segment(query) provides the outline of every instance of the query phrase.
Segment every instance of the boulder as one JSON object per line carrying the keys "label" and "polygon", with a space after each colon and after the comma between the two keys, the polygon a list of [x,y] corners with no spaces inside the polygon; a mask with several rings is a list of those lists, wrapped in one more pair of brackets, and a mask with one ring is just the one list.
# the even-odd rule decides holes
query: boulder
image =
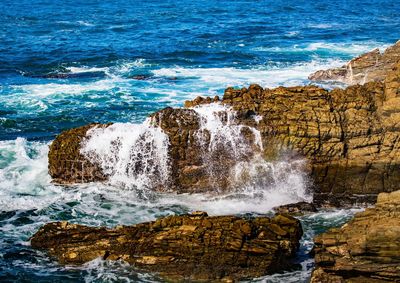
{"label": "boulder", "polygon": [[318,211],[316,207],[313,203],[303,202],[300,202],[296,203],[283,205],[276,207],[273,208],[274,211],[278,213],[283,213],[293,215],[301,215],[305,213],[313,213]]}
{"label": "boulder", "polygon": [[311,283],[324,282],[328,283],[339,282],[400,282],[400,191],[396,191],[391,193],[382,193],[378,196],[375,208],[368,208],[363,212],[356,214],[352,220],[340,228],[334,228],[323,234],[318,236],[314,239],[315,243],[314,250],[316,267],[312,274]]}
{"label": "boulder", "polygon": [[196,212],[188,215],[163,217],[152,222],[143,223],[131,226],[119,226],[113,229],[91,227],[64,222],[49,223],[43,226],[31,239],[32,247],[45,250],[53,257],[63,264],[79,265],[99,257],[105,260],[122,260],[142,270],[159,273],[163,277],[169,280],[224,281],[229,281],[256,277],[282,270],[291,266],[291,259],[296,253],[302,233],[300,221],[288,215],[278,214],[272,218],[265,217],[245,218],[230,216],[209,217],[206,212]]}
{"label": "boulder", "polygon": [[345,65],[340,67],[326,70],[320,70],[310,75],[309,79],[313,81],[336,81],[351,85],[358,84],[364,84],[373,81],[383,81],[390,70],[400,59],[400,40],[394,44],[395,45],[388,47],[382,54],[379,49],[375,49],[351,60]]}

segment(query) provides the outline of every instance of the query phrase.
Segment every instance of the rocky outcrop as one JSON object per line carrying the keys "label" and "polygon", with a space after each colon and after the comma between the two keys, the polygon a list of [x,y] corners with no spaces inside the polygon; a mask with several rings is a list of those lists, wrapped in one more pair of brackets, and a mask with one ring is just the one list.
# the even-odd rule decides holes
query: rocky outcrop
{"label": "rocky outcrop", "polygon": [[80,153],[81,144],[86,135],[87,131],[95,127],[107,127],[109,125],[95,124],[96,123],[65,131],[58,135],[50,146],[48,157],[49,161],[48,170],[49,168],[49,173],[52,177],[54,182],[63,184],[74,183],[83,183],[95,181],[103,181],[107,179],[107,176],[103,174],[101,168],[96,164],[94,164]]}
{"label": "rocky outcrop", "polygon": [[400,61],[400,40],[398,42],[388,48],[382,53],[381,53],[379,49],[375,49],[358,57],[353,59],[343,66],[338,68],[324,70],[320,70],[310,75],[308,79],[315,81],[338,81],[349,85],[358,84],[364,84],[373,81],[383,81],[388,73],[396,63]]}
{"label": "rocky outcrop", "polygon": [[[306,157],[308,161],[308,170],[314,185],[319,205],[340,205],[342,199],[351,204],[353,201],[370,202],[375,200],[378,193],[398,190],[400,182],[400,127],[400,62],[388,74],[384,82],[373,82],[330,91],[314,86],[264,89],[257,85],[241,89],[227,88],[222,99],[200,98],[184,103],[188,107],[217,102],[229,106],[236,111],[235,123],[245,125],[241,131],[246,151],[241,158],[250,158],[254,152],[254,136],[250,126],[260,131],[264,147],[263,156],[269,160],[275,160],[284,152]],[[231,180],[228,171],[237,160],[232,158],[227,145],[218,147],[218,152],[207,159],[203,158],[204,148],[209,145],[209,132],[201,131],[203,138],[200,143],[198,138],[201,127],[201,117],[192,109],[177,109],[167,108],[151,115],[152,126],[160,126],[168,136],[170,142],[169,151],[172,172],[171,181],[167,188],[180,192],[195,192],[228,188]],[[65,132],[58,136],[50,147],[49,160],[49,172],[56,182],[83,182],[107,179],[95,164],[91,164],[79,151],[80,145],[86,131],[95,125],[89,125],[84,127]],[[221,113],[223,121],[227,119],[227,113]],[[213,175],[209,170],[214,164],[219,165],[213,168]],[[362,201],[358,195],[367,195]],[[329,203],[333,200],[338,200],[336,204]],[[211,180],[211,176],[219,178]]]}
{"label": "rocky outcrop", "polygon": [[[310,166],[309,170],[321,205],[335,194],[335,200],[340,196],[345,197],[349,194],[358,195],[369,195],[365,200],[374,200],[378,193],[398,190],[400,181],[400,151],[399,147],[400,97],[400,62],[388,74],[384,82],[371,82],[364,85],[351,86],[345,89],[335,89],[330,91],[314,86],[265,89],[255,85],[239,90],[228,88],[225,92],[222,103],[230,105],[236,110],[243,123],[255,125],[262,135],[264,143],[268,145],[265,153],[271,160],[282,151],[289,150],[307,158]],[[196,103],[187,101],[186,106],[193,107]]]}
{"label": "rocky outcrop", "polygon": [[340,228],[332,229],[325,233],[315,238],[315,246],[314,248],[316,269],[312,273],[311,283],[356,282],[400,282],[400,191],[379,194],[375,208],[368,208],[363,212],[356,214],[354,219]]}
{"label": "rocky outcrop", "polygon": [[289,267],[291,264],[290,260],[296,253],[302,233],[300,222],[296,219],[286,215],[279,214],[272,218],[260,217],[250,219],[231,216],[210,217],[204,212],[196,212],[190,215],[165,217],[152,222],[138,224],[133,226],[122,226],[112,229],[91,227],[63,222],[49,223],[42,227],[31,239],[31,243],[34,248],[44,249],[53,257],[63,264],[82,264],[99,257],[108,260],[123,260],[144,271],[156,272],[169,280],[226,281],[257,277]]}

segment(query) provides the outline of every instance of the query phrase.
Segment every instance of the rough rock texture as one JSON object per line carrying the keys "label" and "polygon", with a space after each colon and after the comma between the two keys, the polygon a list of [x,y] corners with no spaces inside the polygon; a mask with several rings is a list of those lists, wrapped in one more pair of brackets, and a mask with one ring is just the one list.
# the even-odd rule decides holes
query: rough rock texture
{"label": "rough rock texture", "polygon": [[104,175],[99,167],[88,160],[80,153],[81,143],[86,136],[86,132],[93,127],[105,127],[109,125],[94,124],[90,124],[85,126],[65,131],[58,135],[50,146],[48,158],[49,158],[49,173],[52,177],[54,182],[63,184],[74,183],[82,183],[94,181],[102,181],[108,178]]}
{"label": "rough rock texture", "polygon": [[392,46],[386,49],[382,54],[379,49],[375,49],[358,57],[353,59],[343,66],[338,68],[317,71],[309,76],[309,80],[320,81],[339,81],[350,85],[357,84],[362,84],[373,81],[382,81],[385,79],[388,72],[400,59],[400,40]]}
{"label": "rough rock texture", "polygon": [[160,273],[161,276],[175,280],[232,280],[258,277],[270,272],[275,272],[290,266],[290,258],[294,256],[299,246],[299,240],[302,235],[301,223],[291,216],[279,214],[272,218],[262,217],[248,219],[231,216],[208,217],[205,212],[196,212],[190,215],[165,217],[153,222],[143,223],[132,226],[123,226],[112,229],[90,227],[64,222],[49,223],[42,227],[30,240],[33,247],[47,250],[49,254],[64,264],[81,264],[99,257],[109,260],[116,260],[121,259],[143,270]]}
{"label": "rough rock texture", "polygon": [[274,211],[279,213],[283,213],[293,215],[301,215],[305,213],[316,212],[318,211],[316,207],[313,203],[303,202],[299,202],[297,203],[283,205],[276,207],[273,208]]}
{"label": "rough rock texture", "polygon": [[[237,113],[237,123],[255,127],[261,132],[265,150],[264,157],[274,161],[284,150],[306,157],[309,161],[309,172],[314,184],[319,204],[324,205],[331,200],[338,200],[341,196],[347,203],[359,199],[358,195],[366,195],[365,202],[374,201],[378,193],[398,190],[400,181],[400,89],[400,62],[388,74],[384,82],[373,82],[330,91],[315,86],[263,89],[257,85],[238,90],[228,87],[220,103],[230,105]],[[189,192],[228,187],[230,181],[228,171],[233,161],[223,149],[210,159],[204,160],[201,155],[201,146],[195,138],[200,128],[200,118],[193,109],[177,109],[167,108],[152,115],[154,126],[158,125],[169,135],[172,176],[171,189],[181,192]],[[93,124],[68,131],[59,135],[51,146],[49,156],[49,172],[56,182],[84,182],[106,179],[99,169],[79,155],[80,143],[84,134]],[[200,104],[213,103],[212,99],[199,98],[185,103],[186,107],[192,107]],[[214,164],[222,164],[211,174],[218,177],[218,183],[208,179],[207,169]],[[244,131],[243,136],[250,145],[254,136],[249,132]],[[249,153],[253,150],[249,145]],[[208,133],[202,133],[207,138]]]}
{"label": "rough rock texture", "polygon": [[[388,74],[384,82],[373,82],[330,91],[314,86],[265,89],[255,85],[239,90],[228,88],[225,92],[222,103],[230,105],[237,111],[242,123],[249,124],[253,123],[261,132],[267,150],[266,155],[272,158],[284,150],[291,150],[309,159],[310,172],[317,193],[322,194],[319,198],[322,206],[332,193],[337,197],[349,194],[358,195],[367,194],[369,200],[381,192],[389,192],[399,189],[400,179],[400,151],[399,147],[400,129],[400,62]],[[188,101],[185,106],[195,106],[194,102]],[[260,116],[258,123],[253,119]]]}
{"label": "rough rock texture", "polygon": [[315,248],[314,246],[316,268],[313,273],[310,283],[324,282],[328,283],[339,282],[400,282],[400,191],[379,194],[375,208],[368,208],[363,212],[356,214],[354,219],[340,228],[332,229],[325,233],[315,238]]}

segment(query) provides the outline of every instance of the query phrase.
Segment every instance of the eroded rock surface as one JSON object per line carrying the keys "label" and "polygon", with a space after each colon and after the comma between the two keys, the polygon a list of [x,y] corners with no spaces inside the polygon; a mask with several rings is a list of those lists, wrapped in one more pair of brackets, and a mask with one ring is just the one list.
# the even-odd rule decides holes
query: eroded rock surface
{"label": "eroded rock surface", "polygon": [[284,269],[291,265],[290,259],[294,256],[299,246],[299,240],[303,234],[300,222],[291,216],[279,214],[272,218],[262,217],[248,219],[231,216],[210,217],[204,212],[197,212],[190,215],[165,217],[152,222],[138,224],[133,226],[123,226],[112,229],[91,227],[63,222],[49,223],[42,227],[31,239],[31,243],[34,248],[47,250],[49,254],[63,264],[82,264],[99,257],[109,260],[123,260],[143,270],[160,273],[161,276],[175,280],[232,280],[257,277]]}
{"label": "eroded rock surface", "polygon": [[[284,150],[294,151],[309,160],[309,171],[315,186],[316,192],[324,196],[319,198],[321,206],[333,196],[338,197],[342,196],[351,202],[347,194],[368,195],[365,200],[373,200],[378,193],[398,190],[400,181],[400,151],[399,147],[400,99],[400,62],[388,74],[384,82],[373,82],[330,91],[314,86],[265,89],[255,85],[239,90],[228,88],[225,92],[222,103],[230,105],[237,111],[242,123],[254,125],[261,132],[268,158],[272,159]],[[194,101],[187,101],[186,106],[195,106]]]}
{"label": "eroded rock surface", "polygon": [[[255,84],[239,90],[231,88],[227,88],[222,99],[199,98],[185,103],[186,108],[216,102],[230,107],[236,112],[235,123],[243,126],[240,131],[240,140],[245,152],[235,159],[231,157],[233,149],[226,143],[217,144],[215,153],[205,158],[204,153],[210,142],[210,133],[202,128],[202,119],[195,110],[167,108],[156,113],[151,116],[153,126],[159,126],[167,134],[170,143],[169,152],[172,173],[170,182],[163,188],[181,192],[201,192],[207,190],[222,190],[230,188],[232,179],[228,172],[238,160],[250,160],[257,150],[254,142],[255,136],[250,127],[259,130],[264,147],[263,156],[266,160],[277,160],[284,152],[305,157],[308,161],[308,170],[314,185],[319,205],[338,206],[331,201],[336,199],[339,204],[360,200],[359,195],[366,195],[360,202],[374,202],[378,193],[398,190],[400,181],[400,93],[400,63],[392,68],[383,82],[373,82],[330,91],[315,86],[293,87],[280,87],[273,89],[264,89]],[[97,125],[89,125],[62,133],[56,139],[51,146],[49,156],[49,171],[55,182],[83,182],[107,179],[96,164],[92,164],[80,154],[81,142],[87,130]],[[227,113],[220,112],[221,120],[227,120]]]}
{"label": "eroded rock surface", "polygon": [[375,208],[368,208],[363,212],[356,214],[353,220],[352,220],[340,228],[332,229],[325,233],[315,238],[315,248],[314,246],[316,268],[313,273],[311,283],[327,282],[325,283],[342,282],[400,282],[400,191],[395,192],[379,194]]}
{"label": "eroded rock surface", "polygon": [[379,49],[375,49],[349,61],[347,64],[341,67],[325,70],[320,70],[310,75],[308,79],[315,81],[337,81],[351,85],[356,84],[362,84],[373,81],[383,81],[390,70],[400,59],[400,41],[394,44],[395,45],[388,47],[382,54]]}

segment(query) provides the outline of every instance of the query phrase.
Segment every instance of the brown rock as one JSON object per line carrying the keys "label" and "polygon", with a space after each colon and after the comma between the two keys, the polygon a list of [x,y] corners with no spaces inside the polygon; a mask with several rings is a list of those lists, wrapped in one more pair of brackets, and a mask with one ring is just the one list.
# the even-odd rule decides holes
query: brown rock
{"label": "brown rock", "polygon": [[82,264],[98,257],[109,260],[123,260],[143,270],[160,273],[161,276],[171,280],[234,280],[257,277],[284,269],[291,265],[290,259],[294,256],[299,246],[299,240],[303,234],[299,220],[286,215],[278,215],[272,218],[260,217],[251,219],[229,216],[209,217],[205,212],[197,212],[191,215],[165,217],[152,222],[138,224],[133,226],[121,226],[113,229],[89,227],[65,222],[49,223],[42,227],[30,240],[33,247],[45,250],[63,264]]}
{"label": "brown rock", "polygon": [[373,81],[383,81],[388,73],[396,63],[400,61],[400,40],[392,46],[386,49],[382,54],[379,49],[375,49],[351,60],[344,66],[337,68],[325,70],[320,70],[310,75],[308,79],[315,81],[339,81],[350,85],[357,84],[364,84]]}
{"label": "brown rock", "polygon": [[[388,74],[384,82],[373,82],[330,91],[314,86],[262,89],[258,84],[238,90],[227,88],[220,103],[229,105],[237,112],[236,123],[255,127],[260,131],[265,148],[264,157],[270,160],[277,159],[282,152],[303,156],[308,160],[308,169],[320,206],[330,206],[324,201],[331,198],[333,206],[356,202],[360,195],[366,195],[365,202],[374,201],[378,193],[397,190],[400,182],[400,126],[400,62]],[[209,132],[202,131],[203,145],[197,139],[201,126],[200,116],[192,109],[177,109],[167,108],[152,115],[153,124],[162,128],[169,138],[170,144],[169,153],[172,171],[170,184],[165,188],[180,192],[201,192],[207,190],[226,190],[232,187],[229,175],[230,169],[238,160],[232,159],[229,147],[221,144],[215,154],[204,158],[204,149],[209,143]],[[79,142],[89,126],[66,132],[57,137],[50,149],[49,158],[50,175],[58,182],[75,182],[104,180],[106,176],[94,165],[81,166],[79,162],[84,161],[79,154]],[[254,137],[249,128],[244,128],[241,134],[244,142],[248,144],[248,151],[242,158],[251,158],[255,150],[251,145]],[[213,103],[211,99],[197,98],[186,104],[192,107],[203,103]],[[220,113],[223,120],[228,113]],[[337,201],[339,195],[344,202]]]}
{"label": "brown rock", "polygon": [[324,282],[328,283],[335,282],[400,282],[400,191],[396,191],[391,193],[385,193],[379,194],[375,208],[369,208],[362,212],[355,215],[354,219],[340,228],[332,229],[314,239],[315,243],[314,247],[316,268],[313,273],[311,283]]}
{"label": "brown rock", "polygon": [[90,124],[85,126],[65,131],[58,135],[50,146],[48,158],[49,158],[49,173],[52,177],[54,182],[63,184],[76,183],[83,183],[95,181],[102,181],[108,178],[104,175],[99,167],[88,160],[80,153],[81,143],[86,136],[87,131],[95,127],[106,127],[111,124]]}
{"label": "brown rock", "polygon": [[300,215],[306,213],[313,212],[317,212],[317,208],[316,207],[313,203],[303,202],[299,202],[297,203],[283,205],[273,208],[274,211],[280,213],[284,213],[292,215]]}

